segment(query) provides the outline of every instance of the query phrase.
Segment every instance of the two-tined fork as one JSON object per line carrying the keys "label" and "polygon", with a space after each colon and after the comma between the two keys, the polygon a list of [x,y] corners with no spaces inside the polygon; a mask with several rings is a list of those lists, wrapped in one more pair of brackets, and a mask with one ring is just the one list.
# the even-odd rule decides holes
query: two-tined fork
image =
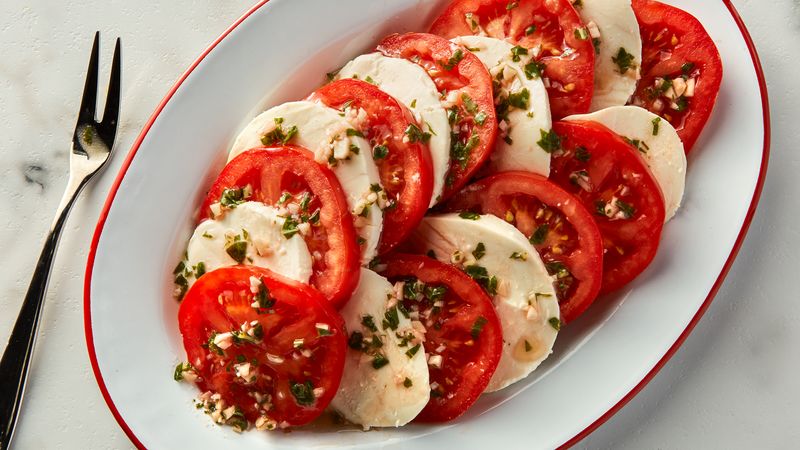
{"label": "two-tined fork", "polygon": [[26,381],[52,265],[61,233],[69,212],[81,190],[95,174],[99,172],[110,158],[115,138],[119,116],[121,65],[120,56],[120,39],[116,41],[107,98],[101,122],[95,119],[96,114],[99,56],[99,31],[95,36],[77,123],[73,136],[68,184],[45,242],[28,290],[0,364],[0,449],[8,450],[22,402]]}

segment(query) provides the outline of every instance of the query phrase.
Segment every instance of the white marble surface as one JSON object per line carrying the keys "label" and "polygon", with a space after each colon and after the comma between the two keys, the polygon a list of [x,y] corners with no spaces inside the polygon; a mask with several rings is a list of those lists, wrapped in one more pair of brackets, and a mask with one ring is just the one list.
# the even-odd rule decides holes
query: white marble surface
{"label": "white marble surface", "polygon": [[[83,332],[82,292],[87,250],[98,214],[114,176],[140,129],[173,82],[208,44],[254,3],[246,0],[185,0],[181,2],[75,0],[68,2],[0,0],[0,133],[4,138],[0,148],[0,247],[5,255],[0,273],[0,342],[6,341],[66,178],[68,145],[75,118],[93,31],[101,30],[103,39],[101,80],[106,81],[113,37],[122,36],[124,49],[123,102],[118,151],[107,173],[85,191],[67,224],[52,278],[23,415],[17,430],[16,449],[127,448],[131,445],[105,406],[90,369]],[[616,416],[579,445],[588,448],[785,448],[800,443],[797,419],[800,408],[800,351],[800,299],[794,284],[800,264],[800,213],[798,209],[800,157],[796,148],[800,133],[794,123],[800,98],[796,80],[800,47],[800,1],[775,0],[766,9],[763,0],[733,0],[757,41],[772,97],[773,141],[769,177],[749,236],[719,295],[692,335],[659,375]]]}

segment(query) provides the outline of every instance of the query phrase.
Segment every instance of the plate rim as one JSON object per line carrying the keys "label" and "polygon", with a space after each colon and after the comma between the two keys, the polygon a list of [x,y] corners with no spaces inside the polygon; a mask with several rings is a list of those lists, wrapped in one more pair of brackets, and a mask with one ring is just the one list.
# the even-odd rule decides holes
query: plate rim
{"label": "plate rim", "polygon": [[[719,0],[727,7],[746,44],[757,76],[762,107],[764,138],[758,178],[749,207],[735,242],[720,272],[705,299],[683,331],[659,360],[637,384],[616,403],[584,429],[558,447],[568,448],[578,443],[611,418],[642,390],[660,371],[682,345],[705,313],[721,287],[734,262],[745,239],[759,203],[767,173],[771,142],[771,121],[767,85],[761,62],[751,35],[731,0]],[[271,0],[260,0],[235,21],[199,55],[168,91],[147,121],[128,152],[110,189],[98,219],[89,249],[84,280],[84,300],[83,305],[84,333],[93,374],[107,406],[118,424],[129,439],[139,449],[146,448],[131,429],[116,406],[105,384],[95,352],[91,315],[91,282],[97,248],[110,209],[126,173],[143,141],[156,120],[177,90],[209,53],[246,19]]]}

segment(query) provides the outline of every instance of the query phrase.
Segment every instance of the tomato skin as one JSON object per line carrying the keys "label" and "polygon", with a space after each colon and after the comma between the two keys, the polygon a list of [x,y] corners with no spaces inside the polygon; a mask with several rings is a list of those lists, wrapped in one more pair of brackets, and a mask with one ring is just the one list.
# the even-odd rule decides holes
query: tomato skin
{"label": "tomato skin", "polygon": [[560,138],[560,149],[552,154],[550,179],[554,182],[580,199],[586,208],[592,211],[604,241],[604,270],[601,294],[618,290],[639,275],[650,263],[657,252],[665,215],[664,199],[659,186],[644,160],[633,146],[607,128],[595,122],[582,121],[554,122],[553,130]]}
{"label": "tomato skin", "polygon": [[[393,254],[382,274],[392,282],[403,281],[412,276],[427,285],[445,286],[447,290],[442,311],[436,314],[446,315],[440,327],[428,326],[425,343],[426,352],[430,352],[441,344],[446,344],[446,349],[440,353],[444,361],[440,369],[429,365],[431,385],[435,382],[442,386],[454,386],[455,390],[436,396],[432,395],[427,405],[414,421],[423,422],[445,422],[459,417],[474,403],[487,386],[498,365],[502,351],[502,329],[491,300],[482,287],[461,271],[455,267],[421,255]],[[462,341],[475,337],[471,333],[478,318],[484,321],[476,340]],[[424,301],[412,301],[415,304],[424,305]]]}
{"label": "tomato skin", "polygon": [[[717,100],[723,75],[723,68],[719,51],[703,26],[694,16],[678,8],[652,0],[633,0],[632,5],[640,27],[643,44],[642,76],[631,103],[642,106],[668,120],[677,131],[683,142],[686,153],[690,152],[710,117]],[[696,80],[694,97],[683,97],[686,104],[683,111],[673,109],[666,97],[660,96],[654,88],[657,78],[675,79],[684,76]],[[688,70],[687,62],[693,66]],[[660,98],[661,104],[655,102]]]}
{"label": "tomato skin", "polygon": [[366,111],[366,117],[359,130],[372,145],[385,145],[388,149],[387,157],[375,159],[384,189],[389,199],[395,202],[395,206],[385,211],[379,253],[383,254],[391,250],[407,238],[423,217],[427,210],[433,190],[433,172],[430,153],[426,144],[419,142],[404,142],[405,131],[411,125],[419,126],[408,108],[372,84],[354,79],[340,79],[323,86],[309,96],[309,100],[316,100],[335,109],[342,109],[347,105]]}
{"label": "tomato skin", "polygon": [[[469,211],[481,214],[491,214],[509,221],[528,237],[546,264],[551,265],[560,263],[565,265],[575,280],[563,296],[558,288],[562,324],[571,322],[586,310],[596,298],[600,290],[603,274],[603,241],[599,230],[592,215],[579,199],[541,175],[520,171],[497,173],[467,186],[445,206],[445,210],[454,212]],[[537,229],[546,230],[540,241],[533,237]]]}
{"label": "tomato skin", "polygon": [[[246,418],[252,422],[264,413],[251,396],[251,392],[270,395],[273,407],[265,414],[277,422],[295,426],[307,424],[320,415],[336,394],[342,374],[346,349],[346,339],[341,318],[322,296],[311,287],[281,276],[264,268],[249,266],[234,266],[215,270],[206,274],[191,287],[181,304],[178,315],[179,325],[188,359],[200,376],[196,384],[201,390],[219,393],[228,405],[238,405],[242,410]],[[212,334],[240,330],[240,324],[257,321],[263,330],[263,339],[257,343],[235,343],[223,350],[224,356],[210,350],[207,344]],[[253,299],[250,277],[261,279],[275,303],[267,310],[260,312],[251,306]],[[290,390],[291,382],[303,383],[309,380],[315,388],[322,388],[321,395],[314,398],[312,404],[300,404]],[[251,362],[256,379],[247,383],[225,367],[238,362]],[[311,356],[295,358],[294,339],[304,339],[304,349],[309,350]],[[330,334],[321,337],[316,327],[320,323],[328,324]],[[280,364],[270,361],[267,354],[285,358]]]}
{"label": "tomato skin", "polygon": [[[548,91],[553,121],[569,115],[588,112],[594,89],[594,64],[595,54],[592,39],[579,39],[574,30],[585,27],[570,0],[454,0],[433,23],[429,32],[449,39],[458,36],[478,34],[481,28],[490,37],[506,40],[531,50],[541,45],[543,51],[535,58],[546,65],[543,75],[551,81]],[[471,13],[479,28],[471,26],[465,17]],[[535,30],[531,32],[530,26],[536,26]]]}
{"label": "tomato skin", "polygon": [[360,272],[360,250],[357,244],[357,236],[345,195],[335,175],[329,168],[314,161],[313,153],[306,149],[294,146],[251,149],[239,155],[227,164],[210,189],[200,209],[200,221],[209,218],[212,203],[218,202],[224,190],[233,187],[252,186],[253,194],[249,200],[262,202],[269,205],[276,205],[284,191],[300,192],[307,191],[314,197],[312,208],[320,210],[319,226],[312,226],[312,233],[305,237],[310,252],[319,251],[323,257],[313,261],[313,272],[310,281],[334,306],[340,307],[347,301],[357,285]]}
{"label": "tomato skin", "polygon": [[[414,62],[426,70],[441,93],[456,93],[455,105],[449,109],[457,114],[458,121],[450,124],[452,128],[459,131],[451,133],[451,159],[444,190],[439,201],[444,201],[464,186],[488,159],[491,152],[494,148],[497,134],[497,121],[494,103],[492,80],[488,71],[477,57],[464,48],[438,36],[424,33],[389,34],[378,46],[377,50],[386,56],[406,59]],[[472,100],[476,107],[474,111],[465,101],[465,96]],[[472,149],[464,151],[457,150],[457,143]],[[479,122],[475,116],[481,112],[484,116]],[[470,145],[470,141],[474,135],[478,141]]]}

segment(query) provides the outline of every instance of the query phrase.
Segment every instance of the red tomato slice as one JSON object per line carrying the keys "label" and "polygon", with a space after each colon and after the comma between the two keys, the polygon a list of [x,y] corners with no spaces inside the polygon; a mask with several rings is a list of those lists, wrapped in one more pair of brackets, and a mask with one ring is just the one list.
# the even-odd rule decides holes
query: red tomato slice
{"label": "red tomato slice", "polygon": [[484,33],[489,36],[505,40],[525,48],[536,61],[531,67],[538,72],[541,68],[535,66],[544,64],[543,75],[546,79],[552,115],[554,120],[570,115],[588,112],[594,88],[594,65],[595,53],[592,40],[578,30],[584,30],[584,24],[569,0],[454,0],[450,5],[436,20],[431,27],[430,32],[447,38]]}
{"label": "red tomato slice", "polygon": [[562,323],[571,322],[590,306],[600,291],[603,273],[603,240],[591,213],[584,207],[580,200],[542,176],[526,172],[504,172],[478,181],[466,187],[444,207],[449,211],[469,211],[481,214],[492,214],[504,219],[516,226],[532,243],[545,263],[549,273],[557,278],[555,286],[559,301]]}
{"label": "red tomato slice", "polygon": [[330,107],[344,111],[349,108],[356,114],[360,110],[364,110],[365,118],[356,117],[356,127],[370,143],[374,150],[373,156],[379,170],[381,181],[390,202],[385,210],[379,252],[386,253],[405,240],[421,220],[427,210],[433,190],[433,178],[431,158],[427,145],[420,141],[412,142],[404,138],[409,127],[418,127],[412,113],[402,104],[372,84],[354,79],[340,79],[320,88],[310,96],[309,100],[317,100]]}
{"label": "red tomato slice", "polygon": [[[379,44],[377,50],[387,56],[407,59],[421,66],[433,80],[442,96],[443,102],[449,98],[448,115],[452,129],[451,135],[450,166],[445,182],[445,187],[440,200],[446,199],[466,184],[488,158],[495,145],[497,125],[493,94],[492,79],[485,67],[476,56],[462,47],[438,36],[422,33],[391,34]],[[430,136],[421,138],[426,141]]]}
{"label": "red tomato slice", "polygon": [[643,159],[633,147],[607,128],[594,122],[569,121],[555,123],[549,141],[553,148],[550,179],[554,182],[580,199],[587,208],[592,211],[603,238],[604,249],[603,266],[604,271],[601,294],[619,289],[639,275],[651,262],[658,248],[665,215],[664,200],[659,186]]}
{"label": "red tomato slice", "polygon": [[[429,355],[442,355],[440,368],[429,364],[431,389],[431,399],[415,420],[426,422],[442,422],[451,420],[463,414],[477,399],[487,386],[499,362],[502,350],[502,330],[491,300],[480,285],[456,268],[424,256],[396,254],[391,257],[383,274],[392,282],[405,281],[403,306],[409,311],[418,311],[427,331],[425,337],[425,350]],[[441,345],[444,349],[437,353]]]}
{"label": "red tomato slice", "polygon": [[[282,147],[251,149],[239,155],[227,164],[212,186],[200,210],[200,221],[209,218],[212,213],[211,206],[223,199],[223,195],[249,186],[252,193],[242,200],[259,201],[269,205],[284,207],[297,204],[298,213],[291,216],[294,223],[307,222],[311,224],[310,232],[303,237],[313,257],[313,272],[310,281],[334,306],[339,307],[345,303],[357,285],[360,272],[360,250],[357,243],[357,237],[344,193],[334,173],[327,167],[315,162],[311,151],[298,147],[286,146]],[[296,230],[288,229],[285,233],[291,233]]]}
{"label": "red tomato slice", "polygon": [[234,266],[209,272],[198,280],[187,293],[181,304],[178,316],[180,329],[191,370],[199,377],[196,381],[201,390],[219,394],[223,404],[214,405],[217,410],[234,406],[238,413],[228,424],[247,429],[245,419],[255,423],[262,416],[268,418],[272,426],[299,426],[310,422],[322,413],[338,390],[344,364],[346,341],[342,320],[316,290],[265,269],[251,266]]}
{"label": "red tomato slice", "polygon": [[715,44],[702,25],[694,16],[680,9],[653,0],[634,0],[632,4],[639,24],[643,43],[642,76],[631,103],[645,108],[669,121],[677,131],[683,142],[686,153],[691,150],[709,118],[717,100],[723,73],[721,58]]}

